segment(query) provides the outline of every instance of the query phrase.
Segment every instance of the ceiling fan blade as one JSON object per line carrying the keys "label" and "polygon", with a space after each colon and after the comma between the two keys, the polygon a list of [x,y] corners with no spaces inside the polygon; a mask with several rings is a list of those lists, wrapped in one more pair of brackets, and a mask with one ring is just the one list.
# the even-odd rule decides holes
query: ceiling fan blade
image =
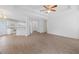
{"label": "ceiling fan blade", "polygon": [[45,10],[39,10],[42,11],[46,11],[48,9],[43,9]]}
{"label": "ceiling fan blade", "polygon": [[58,6],[57,5],[54,5],[50,8],[54,8]]}
{"label": "ceiling fan blade", "polygon": [[51,11],[57,11],[55,9],[51,9]]}
{"label": "ceiling fan blade", "polygon": [[48,7],[44,5],[43,7],[47,9],[50,9]]}

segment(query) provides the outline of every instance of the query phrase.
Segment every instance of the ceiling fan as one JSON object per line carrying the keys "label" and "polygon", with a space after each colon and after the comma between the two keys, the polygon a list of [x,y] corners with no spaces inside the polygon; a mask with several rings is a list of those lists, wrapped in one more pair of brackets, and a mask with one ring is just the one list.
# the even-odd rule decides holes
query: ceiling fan
{"label": "ceiling fan", "polygon": [[41,11],[45,11],[47,13],[51,12],[56,11],[56,9],[57,5],[43,5],[44,9],[44,10]]}

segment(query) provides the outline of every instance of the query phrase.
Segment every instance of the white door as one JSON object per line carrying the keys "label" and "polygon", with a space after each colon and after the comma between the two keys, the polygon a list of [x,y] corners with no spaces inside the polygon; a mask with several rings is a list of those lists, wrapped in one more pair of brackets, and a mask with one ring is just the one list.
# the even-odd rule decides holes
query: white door
{"label": "white door", "polygon": [[6,21],[0,21],[0,35],[4,35],[7,34],[7,25]]}

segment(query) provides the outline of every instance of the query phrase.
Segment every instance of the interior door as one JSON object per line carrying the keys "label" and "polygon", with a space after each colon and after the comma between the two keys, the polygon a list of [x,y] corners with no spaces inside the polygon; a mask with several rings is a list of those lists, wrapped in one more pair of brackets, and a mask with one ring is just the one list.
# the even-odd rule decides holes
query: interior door
{"label": "interior door", "polygon": [[7,34],[7,25],[6,21],[0,21],[0,35],[4,35]]}

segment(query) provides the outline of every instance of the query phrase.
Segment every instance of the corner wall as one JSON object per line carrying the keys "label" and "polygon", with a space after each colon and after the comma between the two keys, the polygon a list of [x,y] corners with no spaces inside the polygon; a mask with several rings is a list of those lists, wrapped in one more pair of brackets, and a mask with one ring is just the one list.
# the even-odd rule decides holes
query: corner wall
{"label": "corner wall", "polygon": [[[54,34],[67,37],[79,39],[79,28],[78,30],[79,25],[78,20],[79,22],[79,12],[76,8],[75,10],[74,7],[69,10],[65,10],[63,13],[63,11],[54,13],[49,15],[47,23],[47,32],[51,34]],[[64,7],[64,6],[63,5],[63,7]]]}

